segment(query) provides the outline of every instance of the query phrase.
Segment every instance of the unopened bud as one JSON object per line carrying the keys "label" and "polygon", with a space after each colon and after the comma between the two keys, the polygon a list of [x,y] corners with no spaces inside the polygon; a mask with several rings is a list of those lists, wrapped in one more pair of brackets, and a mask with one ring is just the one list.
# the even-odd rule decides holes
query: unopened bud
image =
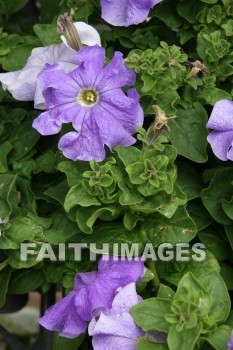
{"label": "unopened bud", "polygon": [[57,23],[57,30],[58,34],[63,35],[67,41],[67,43],[70,47],[76,51],[79,51],[82,47],[82,45],[78,32],[73,23],[72,16],[69,16],[66,12],[64,15],[60,15],[58,18]]}

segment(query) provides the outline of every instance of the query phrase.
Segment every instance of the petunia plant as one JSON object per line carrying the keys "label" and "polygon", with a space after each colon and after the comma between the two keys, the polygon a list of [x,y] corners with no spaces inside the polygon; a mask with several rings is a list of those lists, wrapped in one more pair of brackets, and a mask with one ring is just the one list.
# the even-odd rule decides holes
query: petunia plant
{"label": "petunia plant", "polygon": [[[0,3],[0,210],[0,314],[7,306],[10,299],[36,291],[44,298],[53,294],[52,301],[41,314],[37,324],[40,329],[36,346],[45,350],[123,350],[232,350],[233,311],[231,305],[233,285],[233,169],[232,34],[232,0],[64,0],[16,1],[4,1]],[[25,341],[29,344],[35,340],[31,337]]]}

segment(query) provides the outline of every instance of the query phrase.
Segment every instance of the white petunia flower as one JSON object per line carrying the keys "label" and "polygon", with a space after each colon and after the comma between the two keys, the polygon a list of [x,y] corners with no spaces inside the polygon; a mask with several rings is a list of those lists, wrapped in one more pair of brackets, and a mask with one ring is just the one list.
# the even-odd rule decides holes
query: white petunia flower
{"label": "white petunia flower", "polygon": [[[64,36],[61,36],[63,43],[49,46],[47,47],[41,47],[33,49],[31,55],[28,59],[26,65],[21,70],[0,74],[0,82],[2,83],[3,89],[9,91],[15,99],[22,101],[34,101],[34,107],[37,109],[45,109],[45,101],[41,90],[37,84],[37,77],[46,63],[51,64],[57,63],[61,67],[64,72],[68,73],[75,69],[80,64],[76,56],[76,51],[69,46]],[[78,32],[82,44],[90,46],[98,45],[101,46],[100,37],[97,31],[91,26],[83,22],[75,22],[74,25]]]}

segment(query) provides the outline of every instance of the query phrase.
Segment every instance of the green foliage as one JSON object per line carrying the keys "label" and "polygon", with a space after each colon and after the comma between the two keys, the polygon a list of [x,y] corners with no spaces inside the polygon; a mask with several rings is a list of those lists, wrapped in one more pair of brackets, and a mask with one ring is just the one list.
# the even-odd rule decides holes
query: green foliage
{"label": "green foliage", "polygon": [[[230,327],[222,325],[229,315],[230,309],[230,299],[225,284],[217,272],[212,272],[196,279],[192,273],[188,273],[180,280],[177,290],[172,299],[163,294],[163,297],[150,298],[138,304],[131,309],[131,313],[136,323],[145,331],[160,331],[168,333],[168,346],[170,350],[183,349],[194,349],[198,342],[205,340],[211,344],[214,349],[223,349],[226,345],[231,331]],[[221,303],[218,299],[221,294]]]}

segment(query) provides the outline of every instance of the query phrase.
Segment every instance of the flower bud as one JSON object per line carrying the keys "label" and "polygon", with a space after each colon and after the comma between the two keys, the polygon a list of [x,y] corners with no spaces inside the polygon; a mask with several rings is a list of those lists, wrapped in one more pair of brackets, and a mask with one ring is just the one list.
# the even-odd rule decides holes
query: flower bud
{"label": "flower bud", "polygon": [[60,15],[58,18],[57,25],[57,30],[58,34],[64,35],[65,39],[66,39],[67,43],[70,47],[76,51],[78,51],[82,48],[82,44],[77,30],[74,25],[72,20],[72,16],[69,16],[66,12],[64,15]]}

